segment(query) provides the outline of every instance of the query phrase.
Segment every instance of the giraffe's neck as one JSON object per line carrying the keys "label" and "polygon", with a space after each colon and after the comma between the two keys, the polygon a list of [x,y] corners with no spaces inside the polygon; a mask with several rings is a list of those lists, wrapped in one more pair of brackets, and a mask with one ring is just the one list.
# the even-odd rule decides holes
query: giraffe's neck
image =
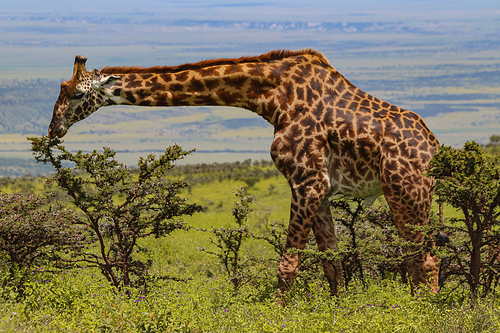
{"label": "giraffe's neck", "polygon": [[265,64],[250,64],[226,65],[182,71],[175,73],[137,73],[117,74],[122,78],[106,91],[107,99],[106,105],[118,104],[123,105],[166,106],[230,106],[244,108],[259,114],[272,123],[275,116],[275,108],[269,107],[268,102],[273,89],[279,85],[279,78],[270,71],[266,71]]}

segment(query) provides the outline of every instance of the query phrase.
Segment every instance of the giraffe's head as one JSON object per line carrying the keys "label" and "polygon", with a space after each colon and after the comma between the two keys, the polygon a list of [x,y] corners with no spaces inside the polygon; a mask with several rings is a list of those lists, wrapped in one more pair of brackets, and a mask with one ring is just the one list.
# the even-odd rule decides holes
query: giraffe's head
{"label": "giraffe's head", "polygon": [[70,126],[79,121],[84,119],[94,112],[100,107],[104,105],[107,99],[106,94],[106,90],[119,80],[120,76],[102,74],[96,69],[90,72],[86,70],[85,65],[87,58],[79,55],[75,58],[73,77],[68,81],[61,82],[61,87],[60,94],[55,104],[53,114],[52,120],[49,126],[48,134],[50,138],[59,137],[63,137],[66,133]]}

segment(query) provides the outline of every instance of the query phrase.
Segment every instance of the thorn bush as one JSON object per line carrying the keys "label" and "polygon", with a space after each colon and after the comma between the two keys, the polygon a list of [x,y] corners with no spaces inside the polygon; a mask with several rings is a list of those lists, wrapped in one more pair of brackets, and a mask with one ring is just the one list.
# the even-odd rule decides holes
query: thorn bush
{"label": "thorn bush", "polygon": [[[63,146],[61,140],[44,137],[30,138],[32,145],[32,150],[38,162],[51,164],[55,169],[55,174],[48,179],[64,189],[84,216],[83,223],[91,233],[97,248],[76,255],[66,261],[99,268],[102,273],[113,286],[118,287],[144,283],[151,262],[138,259],[136,253],[145,251],[145,247],[139,247],[138,242],[141,238],[166,236],[176,230],[188,228],[180,217],[184,215],[191,215],[201,210],[199,205],[189,203],[177,194],[178,190],[189,187],[185,181],[166,181],[165,174],[174,167],[174,162],[191,153],[176,145],[166,148],[165,152],[157,157],[152,154],[139,159],[137,169],[132,172],[129,168],[115,159],[116,152],[105,147],[102,152],[95,150],[89,153],[78,152],[72,153]],[[74,167],[63,167],[68,162],[72,163]]]}

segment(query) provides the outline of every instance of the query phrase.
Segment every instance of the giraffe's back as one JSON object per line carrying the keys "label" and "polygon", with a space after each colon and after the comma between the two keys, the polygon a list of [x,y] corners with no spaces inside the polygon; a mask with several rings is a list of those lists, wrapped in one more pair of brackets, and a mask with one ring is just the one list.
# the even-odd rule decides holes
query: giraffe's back
{"label": "giraffe's back", "polygon": [[318,103],[324,110],[323,122],[327,132],[328,156],[328,171],[332,189],[331,194],[340,194],[365,198],[367,204],[371,204],[377,197],[383,194],[381,183],[381,177],[385,175],[388,179],[394,174],[405,175],[409,176],[415,174],[421,175],[439,144],[435,137],[418,114],[398,107],[375,97],[361,90],[339,74],[336,70],[332,69],[329,80],[324,83],[322,101]]}

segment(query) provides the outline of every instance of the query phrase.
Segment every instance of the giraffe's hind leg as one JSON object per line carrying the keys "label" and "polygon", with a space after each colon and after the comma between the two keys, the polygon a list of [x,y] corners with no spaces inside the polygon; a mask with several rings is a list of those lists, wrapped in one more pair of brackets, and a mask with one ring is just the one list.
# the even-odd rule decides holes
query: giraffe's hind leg
{"label": "giraffe's hind leg", "polygon": [[[335,234],[334,225],[332,217],[328,198],[325,198],[317,211],[316,218],[313,225],[313,230],[319,251],[325,251],[329,249],[333,250],[337,250],[337,239]],[[339,287],[343,287],[342,272],[342,266],[341,262],[333,262],[330,260],[323,259],[323,267],[325,275],[330,285],[331,293],[337,296]]]}
{"label": "giraffe's hind leg", "polygon": [[[392,212],[399,235],[405,239],[414,243],[421,244],[425,241],[423,232],[413,230],[415,226],[429,225],[429,219],[432,196],[431,192],[432,186],[432,180],[418,173],[406,173],[402,175],[396,170],[392,170],[381,174],[382,189]],[[411,278],[412,290],[421,283],[427,286],[432,292],[438,289],[439,265],[439,259],[429,253],[425,253],[411,258],[406,261],[406,267],[408,275]],[[434,246],[432,239],[428,239],[429,245]]]}

